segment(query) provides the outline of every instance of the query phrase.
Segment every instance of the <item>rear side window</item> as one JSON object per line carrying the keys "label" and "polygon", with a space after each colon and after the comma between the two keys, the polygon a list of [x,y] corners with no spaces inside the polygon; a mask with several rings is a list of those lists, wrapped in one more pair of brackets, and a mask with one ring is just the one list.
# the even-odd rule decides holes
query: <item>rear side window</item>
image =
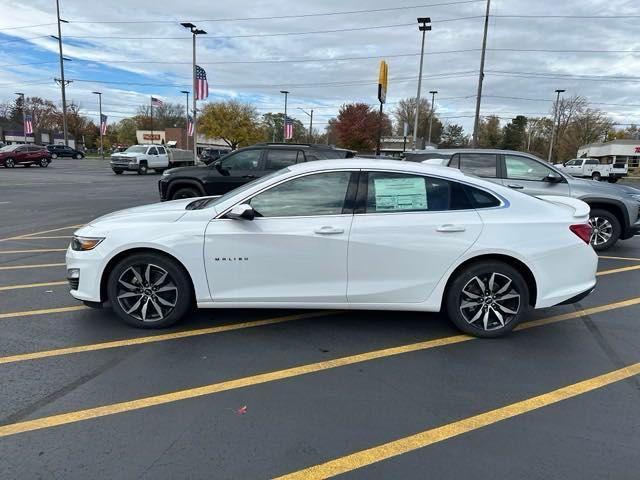
{"label": "rear side window", "polygon": [[288,167],[304,160],[302,153],[297,150],[273,149],[269,149],[267,153],[267,170],[279,170]]}
{"label": "rear side window", "polygon": [[443,179],[402,173],[380,172],[369,172],[368,177],[367,190],[366,213],[402,212],[421,211],[440,211],[470,209],[471,205],[461,184]]}
{"label": "rear side window", "polygon": [[161,156],[162,155],[166,154],[165,148],[163,147],[157,147],[158,152]]}
{"label": "rear side window", "polygon": [[472,206],[477,209],[484,208],[488,208],[500,206],[501,203],[500,200],[488,192],[477,188],[466,185],[465,188],[468,197],[471,202]]}
{"label": "rear side window", "polygon": [[600,163],[599,161],[595,160],[588,160],[584,163],[590,165],[599,165]]}
{"label": "rear side window", "polygon": [[497,178],[497,155],[491,154],[469,153],[461,153],[459,156],[460,170],[466,173],[469,173],[480,177],[491,178]]}

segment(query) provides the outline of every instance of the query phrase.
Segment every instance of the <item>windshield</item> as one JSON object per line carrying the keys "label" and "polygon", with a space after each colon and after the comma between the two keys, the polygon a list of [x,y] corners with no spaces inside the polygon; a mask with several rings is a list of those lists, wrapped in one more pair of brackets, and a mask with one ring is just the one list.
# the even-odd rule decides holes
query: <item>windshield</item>
{"label": "windshield", "polygon": [[147,149],[147,147],[138,145],[139,146],[132,146],[127,149],[126,152],[131,153],[145,153]]}
{"label": "windshield", "polygon": [[8,145],[1,148],[0,147],[0,152],[13,151],[19,145]]}
{"label": "windshield", "polygon": [[187,206],[186,209],[203,209],[220,204],[233,197],[255,186],[265,182],[273,178],[284,174],[291,171],[287,168],[278,170],[245,184],[219,197],[213,197],[203,202],[199,201],[199,200]]}

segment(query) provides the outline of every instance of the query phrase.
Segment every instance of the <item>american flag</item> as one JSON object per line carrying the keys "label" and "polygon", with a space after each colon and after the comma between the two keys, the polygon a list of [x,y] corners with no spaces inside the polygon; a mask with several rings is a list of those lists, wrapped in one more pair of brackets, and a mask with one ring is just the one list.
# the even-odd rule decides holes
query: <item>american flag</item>
{"label": "american flag", "polygon": [[196,65],[195,86],[195,100],[201,100],[207,98],[209,93],[208,84],[206,73],[204,69]]}
{"label": "american flag", "polygon": [[101,114],[100,121],[100,132],[102,136],[106,135],[107,127],[107,116],[103,114]]}
{"label": "american flag", "polygon": [[159,107],[163,106],[163,102],[159,99],[155,97],[152,96],[151,99],[151,106],[154,107]]}
{"label": "american flag", "polygon": [[32,116],[30,115],[25,115],[24,126],[24,131],[25,135],[32,134],[33,134],[33,129]]}
{"label": "american flag", "polygon": [[192,137],[194,133],[193,117],[190,115],[188,115],[187,134],[190,137]]}
{"label": "american flag", "polygon": [[285,124],[285,140],[289,140],[293,138],[293,131],[294,129],[293,120],[289,118],[287,118]]}

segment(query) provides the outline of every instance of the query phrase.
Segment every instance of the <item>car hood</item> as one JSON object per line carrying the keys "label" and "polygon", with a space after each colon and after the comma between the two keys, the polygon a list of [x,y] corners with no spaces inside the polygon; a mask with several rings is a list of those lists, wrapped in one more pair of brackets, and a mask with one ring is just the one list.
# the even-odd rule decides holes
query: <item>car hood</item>
{"label": "car hood", "polygon": [[158,203],[125,209],[108,214],[91,221],[89,225],[93,227],[105,227],[111,225],[131,222],[136,224],[145,223],[171,223],[177,221],[185,214],[187,205],[195,200],[194,198],[190,198]]}
{"label": "car hood", "polygon": [[[595,194],[599,193],[617,196],[624,196],[629,193],[638,193],[635,188],[623,185],[613,184],[592,180],[588,180],[576,178],[570,178],[569,181],[572,189],[578,189],[587,194]],[[631,191],[635,190],[635,192]]]}
{"label": "car hood", "polygon": [[134,158],[140,155],[144,155],[144,153],[124,152],[119,152],[111,155],[111,157],[121,157]]}

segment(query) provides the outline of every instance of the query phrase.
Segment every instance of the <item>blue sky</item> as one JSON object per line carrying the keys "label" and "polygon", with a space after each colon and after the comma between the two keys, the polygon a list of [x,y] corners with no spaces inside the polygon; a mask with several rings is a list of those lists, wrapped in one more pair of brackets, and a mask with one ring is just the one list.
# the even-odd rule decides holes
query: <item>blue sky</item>
{"label": "blue sky", "polygon": [[[191,41],[188,33],[178,23],[186,18],[209,32],[198,39],[198,63],[207,70],[211,91],[210,100],[234,98],[254,104],[261,112],[282,110],[282,89],[290,90],[290,113],[305,123],[309,120],[297,107],[314,108],[315,123],[320,129],[344,102],[362,101],[375,105],[378,61],[386,58],[390,78],[387,111],[392,110],[398,99],[416,95],[419,34],[415,25],[415,16],[431,16],[434,28],[427,37],[423,91],[439,90],[435,106],[447,122],[462,124],[469,132],[473,115],[485,1],[477,0],[448,5],[428,6],[457,0],[415,0],[392,4],[383,0],[326,0],[322,2],[274,0],[268,3],[242,0],[216,2],[215,8],[207,0],[191,0],[180,5],[178,18],[175,1],[112,0],[108,2],[61,0],[62,17],[71,22],[63,25],[65,55],[73,59],[66,64],[66,77],[75,81],[68,87],[68,98],[80,104],[88,115],[96,116],[95,89],[103,92],[104,111],[114,121],[133,112],[153,94],[169,101],[185,102],[179,91],[190,86]],[[561,2],[546,0],[493,0],[489,34],[482,114],[498,114],[506,120],[518,114],[549,115],[554,89],[565,88],[568,95],[583,95],[621,123],[640,122],[640,35],[634,35],[640,15],[640,4],[635,0],[576,0]],[[49,0],[0,0],[0,101],[12,100],[15,90],[60,101],[59,89],[52,80],[59,75],[56,40],[43,37],[56,33],[54,4]],[[512,18],[508,15],[545,15],[551,12],[557,15],[623,15],[627,18],[578,19],[574,18]],[[286,16],[421,5],[421,8],[405,8],[392,11],[290,18]],[[237,17],[275,17],[263,20],[237,21]],[[536,49],[569,51],[538,53]],[[602,75],[618,77],[603,80]],[[330,30],[334,32],[300,34]],[[296,59],[314,60],[296,63]]]}

